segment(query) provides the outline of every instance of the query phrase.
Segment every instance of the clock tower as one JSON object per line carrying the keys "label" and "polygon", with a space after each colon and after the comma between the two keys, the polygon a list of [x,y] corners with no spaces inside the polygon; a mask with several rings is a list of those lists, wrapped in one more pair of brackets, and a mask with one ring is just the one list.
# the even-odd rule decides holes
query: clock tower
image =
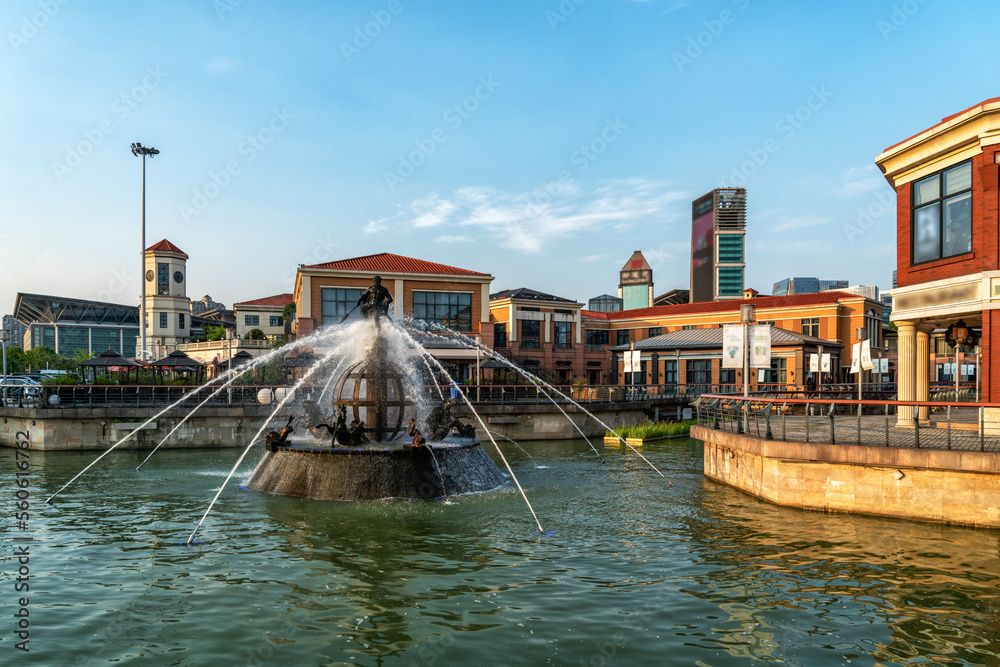
{"label": "clock tower", "polygon": [[143,284],[147,300],[146,323],[148,352],[151,359],[158,359],[175,350],[177,345],[187,342],[190,338],[191,312],[190,298],[186,294],[187,277],[186,262],[188,255],[165,239],[145,250]]}

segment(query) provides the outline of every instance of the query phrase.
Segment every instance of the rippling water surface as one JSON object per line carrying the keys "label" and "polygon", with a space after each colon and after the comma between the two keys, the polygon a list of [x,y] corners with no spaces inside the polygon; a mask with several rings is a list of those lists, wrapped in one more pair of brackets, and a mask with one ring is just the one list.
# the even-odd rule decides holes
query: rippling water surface
{"label": "rippling water surface", "polygon": [[[614,665],[744,665],[754,661],[802,665],[1000,664],[1000,533],[857,516],[822,514],[770,506],[702,478],[701,443],[686,441],[646,448],[645,454],[678,485],[673,489],[632,454],[609,449],[603,466],[584,441],[522,443],[527,454],[510,445],[507,454],[547,533],[539,536],[521,497],[512,489],[442,502],[338,503],[269,496],[238,488],[254,463],[242,468],[200,530],[198,547],[181,547],[239,454],[234,450],[157,452],[144,473],[129,472],[148,452],[111,453],[48,507],[41,501],[94,458],[96,453],[32,453],[31,653],[26,663],[36,665]],[[14,609],[11,558],[14,450],[0,450],[0,496],[5,507],[3,609]],[[13,648],[14,618],[6,612],[0,624],[0,663],[22,655]]]}

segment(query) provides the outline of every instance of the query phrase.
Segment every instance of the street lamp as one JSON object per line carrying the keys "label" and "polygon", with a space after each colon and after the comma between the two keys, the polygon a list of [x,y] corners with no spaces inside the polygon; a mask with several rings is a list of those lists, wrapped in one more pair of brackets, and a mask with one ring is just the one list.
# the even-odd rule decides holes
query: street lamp
{"label": "street lamp", "polygon": [[750,324],[755,321],[755,306],[752,304],[741,304],[740,309],[740,320],[743,325],[744,352],[743,365],[743,377],[744,389],[743,394],[745,398],[749,396],[749,370],[750,348],[751,344],[749,330],[750,332]]}
{"label": "street lamp", "polygon": [[131,144],[131,151],[133,155],[142,157],[142,191],[141,214],[141,245],[140,256],[141,260],[140,273],[141,304],[140,321],[141,350],[140,355],[140,360],[145,361],[146,357],[146,313],[145,258],[146,241],[145,234],[145,159],[148,155],[151,159],[161,151],[152,147],[145,147],[137,142]]}

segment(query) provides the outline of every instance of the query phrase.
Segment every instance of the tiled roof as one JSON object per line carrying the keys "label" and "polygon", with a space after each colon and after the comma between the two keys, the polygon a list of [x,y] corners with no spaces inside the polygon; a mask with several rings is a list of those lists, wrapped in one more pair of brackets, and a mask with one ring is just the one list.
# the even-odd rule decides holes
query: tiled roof
{"label": "tiled roof", "polygon": [[489,276],[490,274],[482,273],[428,261],[397,255],[389,252],[370,255],[305,266],[303,268],[342,270],[369,271],[379,273],[418,273],[475,276]]}
{"label": "tiled roof", "polygon": [[166,239],[164,239],[146,249],[149,251],[166,251],[184,254],[186,253]]}
{"label": "tiled roof", "polygon": [[234,306],[284,306],[290,303],[294,302],[294,295],[290,293],[289,293],[247,301],[234,304]]}
{"label": "tiled roof", "polygon": [[568,303],[576,303],[572,300],[523,287],[514,289],[504,290],[490,295],[490,300],[510,298],[514,299],[537,300],[552,301]]}
{"label": "tiled roof", "polygon": [[[858,295],[837,291],[831,291],[798,295],[778,296],[759,296],[752,299],[742,299],[659,306],[597,314],[611,320],[635,319],[692,314],[703,314],[739,311],[741,304],[752,303],[757,309],[784,308],[802,306],[834,304],[845,298],[858,298]],[[593,315],[590,310],[583,313]]]}
{"label": "tiled roof", "polygon": [[[719,327],[675,331],[643,340],[635,343],[635,349],[640,350],[708,349],[721,349],[724,329]],[[792,331],[771,326],[771,344],[776,346],[789,345],[822,345],[826,347],[842,348],[838,343]],[[612,347],[610,351],[624,351],[630,349],[629,343]]]}
{"label": "tiled roof", "polygon": [[608,320],[609,312],[604,312],[592,311],[584,309],[581,309],[580,313],[582,317],[588,318],[594,320],[600,320],[598,319]]}

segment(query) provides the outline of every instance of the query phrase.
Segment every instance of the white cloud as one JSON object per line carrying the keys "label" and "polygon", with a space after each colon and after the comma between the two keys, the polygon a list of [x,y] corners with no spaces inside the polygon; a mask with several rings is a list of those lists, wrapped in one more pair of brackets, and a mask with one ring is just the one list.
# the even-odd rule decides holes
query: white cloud
{"label": "white cloud", "polygon": [[868,164],[860,167],[850,167],[841,177],[840,182],[832,186],[835,194],[846,197],[859,196],[887,186],[886,182],[875,165]]}
{"label": "white cloud", "polygon": [[473,237],[464,235],[444,235],[436,238],[435,241],[441,243],[460,243],[471,242],[475,240]]}
{"label": "white cloud", "polygon": [[239,61],[229,57],[223,56],[219,56],[208,61],[204,66],[205,71],[211,74],[219,74],[227,72],[238,66]]}
{"label": "white cloud", "polygon": [[806,215],[781,219],[777,222],[765,225],[767,233],[776,233],[820,226],[829,223],[832,219]]}

